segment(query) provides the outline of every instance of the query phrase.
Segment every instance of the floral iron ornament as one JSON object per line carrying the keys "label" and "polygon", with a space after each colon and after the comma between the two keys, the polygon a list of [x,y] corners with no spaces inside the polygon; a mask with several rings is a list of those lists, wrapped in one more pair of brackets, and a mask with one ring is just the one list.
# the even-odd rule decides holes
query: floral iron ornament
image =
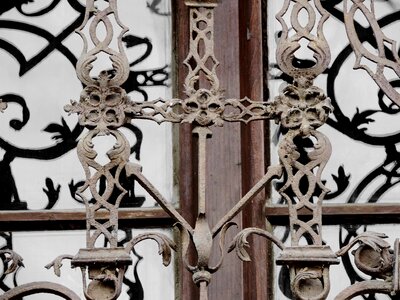
{"label": "floral iron ornament", "polygon": [[107,72],[102,72],[99,76],[99,80],[98,85],[92,85],[85,88],[82,92],[79,103],[72,101],[71,106],[67,106],[66,109],[69,112],[79,113],[79,120],[80,124],[89,128],[98,128],[101,132],[105,134],[109,133],[109,128],[118,128],[125,124],[127,121],[125,110],[129,100],[125,91],[121,87],[115,86],[110,86],[110,80]]}

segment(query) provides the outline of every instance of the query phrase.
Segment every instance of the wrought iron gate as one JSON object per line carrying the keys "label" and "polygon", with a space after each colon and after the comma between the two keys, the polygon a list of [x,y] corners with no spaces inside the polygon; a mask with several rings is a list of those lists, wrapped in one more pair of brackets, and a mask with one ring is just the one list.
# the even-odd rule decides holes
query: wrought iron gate
{"label": "wrought iron gate", "polygon": [[[217,75],[218,59],[214,53],[215,13],[218,8],[218,0],[189,0],[185,2],[189,10],[189,53],[183,63],[188,71],[184,84],[185,98],[161,99],[149,101],[137,101],[128,97],[124,85],[130,74],[129,64],[123,43],[124,37],[128,30],[119,18],[117,0],[87,0],[77,31],[83,39],[83,51],[76,63],[76,73],[83,86],[79,101],[72,101],[64,107],[67,112],[78,115],[79,125],[71,135],[75,137],[64,146],[73,148],[75,139],[83,132],[77,145],[78,157],[87,177],[74,196],[86,205],[86,245],[74,255],[61,255],[48,265],[60,277],[63,259],[71,260],[71,266],[82,270],[82,286],[86,299],[117,299],[120,295],[125,273],[132,260],[130,254],[138,243],[146,239],[154,240],[158,245],[163,264],[170,265],[172,252],[179,250],[183,264],[200,290],[199,299],[208,299],[208,288],[214,274],[221,268],[226,253],[235,252],[242,261],[258,260],[249,256],[246,248],[251,247],[246,239],[251,235],[257,235],[272,241],[281,251],[275,263],[285,267],[290,277],[290,291],[294,299],[327,299],[330,289],[329,269],[353,248],[355,264],[360,271],[371,276],[371,280],[356,282],[334,297],[338,299],[351,299],[359,295],[379,293],[399,297],[399,240],[392,246],[384,240],[387,235],[367,231],[356,236],[340,249],[333,249],[325,243],[322,234],[322,204],[329,191],[322,178],[323,171],[330,158],[332,149],[330,139],[319,130],[336,108],[318,85],[318,78],[329,67],[331,59],[330,46],[324,34],[325,26],[331,16],[327,8],[342,2],[344,22],[349,41],[356,57],[355,68],[363,69],[373,78],[380,89],[394,104],[385,107],[397,113],[400,98],[390,70],[400,77],[398,48],[395,41],[386,35],[376,17],[373,0],[348,0],[332,2],[317,0],[284,0],[276,17],[282,27],[276,47],[276,61],[279,69],[288,82],[278,94],[262,101],[246,98],[226,98]],[[265,174],[215,225],[211,225],[207,214],[206,177],[207,140],[212,138],[214,126],[222,126],[227,122],[241,122],[245,124],[259,120],[273,120],[280,125],[282,136],[277,147],[278,162],[270,166]],[[143,173],[140,165],[130,161],[131,145],[120,128],[141,119],[160,123],[191,123],[193,136],[197,139],[197,220],[192,225]],[[166,213],[173,217],[180,238],[174,241],[168,236],[157,233],[144,233],[131,237],[122,247],[119,242],[119,208],[133,181],[143,187]],[[226,232],[236,225],[232,220],[274,179],[281,179],[276,190],[289,206],[290,245],[285,244],[271,232],[263,228],[244,228],[230,241],[226,241]],[[14,287],[2,295],[0,299],[19,299],[25,296],[41,293],[53,294],[66,299],[81,299],[75,293],[62,285],[49,282],[35,282]],[[363,44],[354,18],[355,14],[362,14],[370,26],[376,51],[372,51]],[[100,137],[112,137],[114,145],[107,151],[109,161],[102,164],[96,160],[98,153],[93,140]],[[7,263],[5,274],[14,273],[22,264],[22,258],[12,250],[0,250]],[[112,68],[92,73],[101,54],[111,60]],[[216,264],[210,262],[213,243],[219,243],[220,258]],[[305,48],[312,53],[310,57],[300,60],[295,56]],[[190,244],[195,248],[196,264],[188,257]],[[0,111],[7,110],[7,101],[0,101]],[[98,32],[100,26],[106,31],[101,38]],[[105,239],[104,245],[99,246],[100,237]],[[359,116],[366,119],[372,112]]]}

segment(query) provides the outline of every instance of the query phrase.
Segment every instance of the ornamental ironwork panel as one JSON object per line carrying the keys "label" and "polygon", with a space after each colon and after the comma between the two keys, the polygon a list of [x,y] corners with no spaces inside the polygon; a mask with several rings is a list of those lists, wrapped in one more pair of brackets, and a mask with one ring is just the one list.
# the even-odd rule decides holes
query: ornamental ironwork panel
{"label": "ornamental ironwork panel", "polygon": [[[393,203],[397,202],[398,182],[396,161],[397,154],[396,145],[398,141],[398,129],[395,125],[397,114],[397,105],[391,101],[386,94],[367,72],[353,71],[353,67],[357,61],[357,55],[353,50],[351,40],[347,39],[346,26],[344,20],[343,1],[325,1],[322,6],[330,13],[329,26],[325,27],[327,40],[331,46],[332,58],[330,65],[319,78],[321,85],[326,91],[334,109],[322,131],[335,139],[339,145],[345,145],[349,147],[341,147],[340,151],[334,151],[325,175],[323,179],[331,189],[325,199],[332,203],[338,204],[347,203]],[[398,3],[391,1],[374,1],[376,18],[382,31],[390,35],[395,35],[398,29],[398,15],[400,7]],[[354,26],[364,47],[372,50],[376,43],[371,26],[359,11],[355,13]],[[282,81],[290,82],[291,78],[280,71],[272,53],[270,59],[270,91],[276,94]],[[274,41],[280,34],[281,28],[270,19],[269,28],[270,48],[274,49]],[[312,58],[307,59],[304,53],[300,54],[295,63],[300,66],[306,66],[312,63]],[[395,89],[398,84],[397,77],[386,67],[385,75],[391,77],[390,83]],[[271,133],[274,137],[273,144],[277,144],[277,139],[281,133],[281,128],[274,128]],[[270,15],[280,10],[280,5],[273,2],[270,6]],[[373,68],[373,64],[362,58],[365,67]],[[276,193],[273,198],[275,203],[283,202]],[[362,154],[354,156],[354,152]]]}
{"label": "ornamental ironwork panel", "polygon": [[[65,104],[64,96],[73,98],[82,87],[82,83],[76,78],[74,70],[81,51],[81,42],[75,31],[84,19],[85,7],[80,1],[71,0],[67,1],[3,1],[0,7],[0,38],[1,60],[5,70],[0,77],[3,83],[0,93],[4,105],[8,104],[8,110],[2,113],[0,141],[0,189],[2,193],[0,204],[0,210],[28,210],[85,209],[82,200],[75,196],[77,189],[84,184],[80,163],[75,159],[74,150],[84,129],[78,123],[77,119],[68,116],[62,108]],[[125,35],[122,42],[126,48],[129,64],[129,76],[123,86],[128,94],[142,100],[147,100],[155,94],[161,95],[170,93],[170,63],[171,15],[169,9],[169,1],[154,3],[144,1],[130,14],[136,18],[129,20],[130,26],[136,26],[135,35],[131,32]],[[146,124],[137,123],[124,125],[125,134],[132,144],[130,155],[136,161],[148,161],[150,157],[148,149],[154,144],[145,137],[146,133],[160,140],[166,149],[160,156],[172,155],[172,149],[168,149],[168,137],[158,126],[150,127]],[[121,183],[128,191],[122,202],[122,207],[151,207],[156,203],[134,184],[134,180],[125,177],[121,178]],[[153,171],[158,177],[157,182],[166,182],[163,192],[172,193],[166,189],[172,190],[172,182],[168,183],[171,174]],[[121,4],[125,11],[130,10],[133,4],[124,0]],[[142,19],[152,21],[146,26],[138,26]],[[46,107],[46,111],[40,110],[39,102]],[[155,31],[160,25],[165,29]],[[23,183],[29,181],[29,186]]]}
{"label": "ornamental ironwork panel", "polygon": [[[398,131],[395,120],[398,106],[390,99],[390,94],[385,91],[383,85],[375,82],[376,76],[361,70],[353,71],[353,68],[375,70],[385,69],[382,73],[395,90],[398,77],[389,66],[377,67],[376,62],[380,47],[384,47],[383,61],[389,57],[392,61],[396,60],[393,51],[398,48],[394,40],[398,27],[398,17],[399,3],[392,1],[325,1],[321,3],[330,16],[324,30],[331,49],[331,63],[319,78],[320,85],[326,91],[334,109],[321,131],[335,141],[332,156],[323,176],[323,181],[331,190],[325,197],[324,204],[383,203],[396,203],[398,190],[397,169],[397,152],[396,148]],[[341,267],[335,267],[333,278],[335,284],[329,298],[333,299],[336,294],[347,285],[365,281],[378,276],[359,271],[357,262],[350,253],[343,253]],[[271,53],[269,57],[270,91],[273,95],[278,91],[282,82],[291,82],[292,78],[281,71],[274,56],[274,41],[281,36],[281,26],[277,26],[271,16],[269,23],[269,40]],[[325,226],[323,243],[343,247],[363,232],[374,230],[375,226],[361,225],[344,225],[334,230]],[[288,268],[282,267],[276,275],[278,298],[293,299],[288,278]],[[300,67],[306,67],[313,64],[315,59],[308,55],[307,51],[303,49],[294,58],[296,65]],[[397,297],[388,293],[382,293],[364,290],[357,299],[391,299]],[[283,130],[278,126],[272,129],[272,156],[277,148],[276,144]],[[280,12],[281,4],[274,2],[269,4],[270,16]],[[276,231],[282,239],[288,243],[289,229],[284,230],[280,229]],[[277,204],[286,202],[278,193],[273,192],[273,202]],[[284,184],[278,181],[274,186],[278,189]],[[332,239],[332,235],[336,237],[336,241]],[[305,139],[305,144],[311,143]],[[307,240],[302,241],[307,244]]]}
{"label": "ornamental ironwork panel", "polygon": [[[252,234],[261,236],[276,244],[280,251],[275,263],[286,267],[292,299],[322,300],[328,298],[331,285],[329,266],[336,264],[354,248],[354,262],[359,271],[371,276],[370,280],[355,282],[333,297],[338,300],[350,299],[363,294],[379,293],[399,297],[399,239],[392,246],[385,240],[386,234],[367,231],[358,234],[335,252],[325,241],[322,232],[322,205],[329,192],[323,177],[332,152],[330,140],[319,128],[329,120],[336,107],[320,85],[319,78],[329,68],[332,57],[331,47],[325,34],[325,28],[332,16],[331,12],[340,1],[302,0],[283,0],[276,17],[281,27],[276,48],[276,64],[287,82],[271,100],[225,98],[216,71],[219,63],[214,51],[214,13],[218,6],[218,0],[185,0],[189,13],[189,52],[184,63],[188,70],[184,83],[185,94],[183,98],[142,101],[129,97],[124,85],[130,74],[129,63],[123,43],[128,29],[120,19],[116,0],[87,0],[81,26],[76,29],[85,44],[76,65],[76,73],[83,86],[79,99],[73,100],[64,107],[69,114],[77,114],[80,126],[85,129],[77,144],[77,155],[87,177],[76,191],[76,197],[85,204],[87,225],[85,246],[74,255],[61,255],[48,265],[59,276],[63,260],[70,260],[72,267],[82,271],[82,289],[86,299],[119,299],[126,270],[133,263],[130,254],[138,243],[148,239],[157,242],[163,265],[170,265],[172,252],[180,248],[184,266],[193,276],[193,281],[200,290],[199,299],[208,300],[208,288],[214,274],[221,268],[225,254],[234,251],[241,260],[257,259],[246,252],[248,236]],[[282,127],[277,149],[278,162],[269,167],[266,173],[254,187],[212,227],[205,208],[208,203],[206,177],[207,140],[213,137],[213,125],[222,126],[227,122],[248,122],[268,119],[276,122]],[[198,215],[193,227],[142,171],[142,166],[130,158],[131,145],[121,128],[141,119],[162,123],[192,123],[192,133],[198,142],[197,151],[198,172],[197,179]],[[389,69],[397,75],[398,61],[396,42],[385,34],[375,16],[374,0],[343,0],[344,22],[348,38],[355,54],[355,68],[364,69],[393,103],[398,104],[397,93],[384,70]],[[129,236],[123,244],[119,243],[118,211],[128,190],[123,183],[123,177],[134,179],[176,222],[176,227],[180,234],[179,245],[165,234],[150,232]],[[232,220],[272,179],[278,179],[277,191],[289,207],[289,229],[290,243],[285,244],[277,236],[263,228],[244,228],[225,246],[226,232],[234,226]],[[49,282],[36,282],[18,286],[4,293],[0,299],[17,299],[23,296],[41,293],[55,294],[65,299],[79,299],[76,293],[62,285]],[[361,12],[371,26],[377,53],[363,46],[355,29],[355,15]],[[22,257],[10,249],[3,249],[0,253],[5,258],[6,274],[14,273],[22,264]],[[98,148],[94,142],[96,138],[113,140],[105,161],[98,161]],[[215,265],[210,262],[213,243],[219,243],[220,258]],[[188,262],[188,247],[192,245],[197,258],[195,262]],[[104,58],[109,64],[109,68],[98,67],[98,62]],[[310,211],[310,218],[300,218],[300,210]],[[155,13],[160,13],[154,0],[149,6]],[[107,214],[107,220],[99,219],[99,211]],[[375,67],[363,64],[363,58],[371,61]],[[297,55],[306,53],[307,59],[299,60]],[[7,109],[7,101],[2,101],[1,110]]]}

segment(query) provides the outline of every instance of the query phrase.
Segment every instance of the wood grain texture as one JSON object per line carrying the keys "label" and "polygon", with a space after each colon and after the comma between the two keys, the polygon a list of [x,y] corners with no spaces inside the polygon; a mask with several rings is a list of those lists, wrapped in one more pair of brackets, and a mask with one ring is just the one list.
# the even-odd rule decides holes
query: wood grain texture
{"label": "wood grain texture", "polygon": [[[0,231],[27,231],[50,230],[86,230],[86,212],[82,210],[80,211],[43,211],[4,211],[0,212]],[[118,213],[120,222],[119,228],[128,227],[159,227],[172,226],[174,222],[172,218],[165,212],[160,209],[144,209],[138,210],[124,209],[120,209]],[[97,215],[99,219],[108,219],[108,214],[104,211],[99,211]]]}
{"label": "wood grain texture", "polygon": [[[179,159],[177,166],[179,170],[179,181],[180,207],[184,218],[193,226],[195,222],[197,214],[197,198],[196,193],[197,189],[195,173],[196,159],[195,161],[195,142],[192,137],[192,126],[189,124],[179,125]],[[176,97],[184,98],[184,88],[183,83],[187,74],[187,70],[183,64],[189,50],[189,10],[183,1],[175,1],[174,13],[175,43],[175,48],[173,52],[175,55],[175,83],[174,85],[175,89],[174,93]],[[199,294],[198,288],[193,283],[191,273],[187,271],[180,258],[178,265],[179,269],[178,274],[178,293],[182,300],[191,299],[197,299]],[[193,250],[189,253],[189,257],[193,259]]]}
{"label": "wood grain texture", "polygon": [[[208,202],[207,213],[212,226],[233,207],[240,198],[241,192],[241,165],[240,142],[240,124],[236,123],[232,124],[226,123],[222,128],[212,127],[213,138],[208,141],[207,174],[207,198]],[[240,94],[239,41],[239,9],[238,0],[221,0],[215,11],[215,54],[220,63],[217,73],[223,90],[226,97],[239,98]],[[221,269],[214,275],[210,286],[209,299],[241,299],[242,291],[242,262],[232,253],[226,256]],[[233,238],[234,228],[227,236],[227,243]],[[241,228],[241,218],[234,219]],[[214,250],[214,258],[218,258],[219,252]],[[218,245],[218,239],[214,244]]]}
{"label": "wood grain texture", "polygon": [[[255,101],[263,100],[263,47],[262,24],[262,4],[260,0],[247,1],[245,0],[239,0],[240,19],[240,51],[241,97],[247,97]],[[264,141],[265,122],[257,121],[241,127],[242,184],[243,190],[244,194],[255,185],[265,173],[266,169]],[[253,261],[244,264],[243,281],[244,281],[243,300],[262,299],[267,299],[268,295],[267,280],[269,259],[268,261],[268,251],[269,247],[268,242],[264,239],[250,237],[248,240],[251,246],[248,252]],[[265,216],[260,213],[263,209],[265,205],[265,192],[260,192],[243,211],[242,216],[243,224],[243,228],[249,227],[266,228],[266,223]]]}

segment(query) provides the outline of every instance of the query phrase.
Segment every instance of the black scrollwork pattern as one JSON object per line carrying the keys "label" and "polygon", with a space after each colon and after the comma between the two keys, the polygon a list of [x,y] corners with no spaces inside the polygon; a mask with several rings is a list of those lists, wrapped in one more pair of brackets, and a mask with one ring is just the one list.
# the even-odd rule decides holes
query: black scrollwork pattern
{"label": "black scrollwork pattern", "polygon": [[[45,64],[49,57],[61,54],[60,59],[68,62],[71,66],[71,71],[75,67],[79,53],[75,53],[66,45],[66,41],[73,35],[75,30],[83,22],[85,7],[77,0],[69,0],[65,1],[55,0],[42,2],[35,0],[25,0],[11,1],[1,1],[0,8],[0,28],[16,34],[28,35],[45,41],[44,46],[28,56],[22,46],[9,35],[0,35],[0,52],[8,55],[18,63],[18,80],[31,75],[41,64]],[[12,136],[0,132],[0,150],[3,155],[0,159],[0,188],[2,195],[0,202],[0,210],[24,210],[31,209],[29,204],[31,200],[20,194],[19,187],[21,183],[15,173],[14,165],[21,160],[51,162],[65,156],[72,150],[76,148],[78,139],[84,128],[79,124],[67,123],[62,115],[62,106],[58,122],[51,121],[36,134],[47,134],[49,141],[45,146],[36,146],[22,145],[14,140]],[[123,86],[127,93],[133,92],[145,101],[149,98],[148,87],[169,86],[169,65],[156,65],[149,68],[141,67],[142,63],[148,61],[153,52],[153,45],[151,38],[136,36],[131,33],[124,36],[123,41],[124,46],[131,55],[129,77]],[[34,122],[35,116],[32,97],[24,94],[17,89],[9,89],[2,87],[2,91],[7,91],[0,95],[3,105],[15,108],[13,113],[5,112],[2,116],[8,123],[9,129],[23,134]],[[50,174],[45,176],[33,197],[40,197],[41,209],[48,209],[57,208],[61,191],[67,192],[72,195],[77,205],[82,204],[80,199],[76,199],[75,192],[84,183],[80,179],[72,177],[70,181],[58,182]],[[64,9],[71,9],[71,22],[65,25],[59,33],[54,33],[52,28],[44,28],[35,21],[59,13],[60,5],[65,5]],[[135,194],[134,180],[125,174],[121,174],[121,185],[128,190],[120,206],[125,207],[139,207],[143,205],[146,197]],[[136,125],[128,124],[124,126],[135,139],[131,152],[135,159],[140,160],[143,136],[143,131]],[[154,13],[154,18],[167,17],[171,13],[164,10],[165,5],[159,1],[149,1],[143,0],[142,7]],[[20,117],[15,116],[16,110],[20,110]],[[13,18],[19,14],[21,18]]]}

